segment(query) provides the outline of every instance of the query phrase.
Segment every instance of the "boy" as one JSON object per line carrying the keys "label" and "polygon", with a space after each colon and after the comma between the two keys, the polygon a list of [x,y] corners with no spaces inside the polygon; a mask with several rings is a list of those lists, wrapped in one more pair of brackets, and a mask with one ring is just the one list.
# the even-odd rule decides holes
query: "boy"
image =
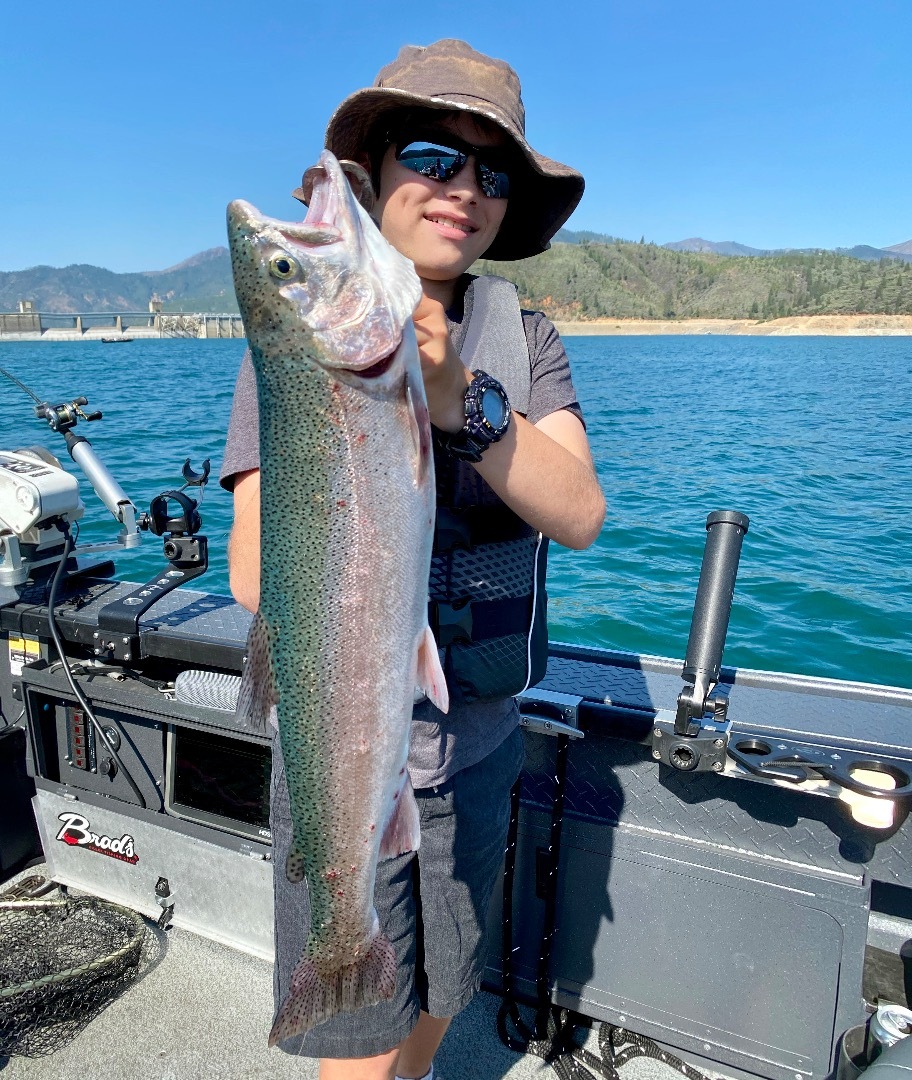
{"label": "boy", "polygon": [[[470,1001],[481,980],[487,908],[503,855],[510,789],[522,764],[522,743],[513,695],[541,676],[547,639],[543,617],[545,536],[575,549],[590,545],[601,528],[605,510],[562,345],[551,323],[540,313],[520,312],[513,288],[498,279],[470,279],[465,272],[480,256],[515,260],[542,252],[583,195],[583,179],[575,170],[537,154],[526,142],[519,82],[511,67],[450,38],[424,48],[405,47],[372,86],[345,99],[329,122],[325,144],[339,158],[357,161],[370,171],[377,194],[374,215],[386,240],[414,262],[424,292],[414,317],[435,444],[438,508],[428,605],[450,690],[451,708],[445,717],[428,701],[416,705],[408,766],[421,815],[421,850],[379,864],[375,898],[381,925],[396,950],[399,970],[393,999],[331,1020],[281,1045],[285,1051],[320,1058],[320,1080],[432,1080],[434,1055],[453,1016]],[[255,385],[249,358],[240,373],[221,479],[234,494],[235,518],[229,553],[232,592],[241,604],[255,611],[259,600],[259,483]],[[303,946],[309,919],[306,890],[276,874],[276,1006],[280,1005]],[[271,813],[276,867],[282,867],[289,838],[287,784],[276,742]]]}

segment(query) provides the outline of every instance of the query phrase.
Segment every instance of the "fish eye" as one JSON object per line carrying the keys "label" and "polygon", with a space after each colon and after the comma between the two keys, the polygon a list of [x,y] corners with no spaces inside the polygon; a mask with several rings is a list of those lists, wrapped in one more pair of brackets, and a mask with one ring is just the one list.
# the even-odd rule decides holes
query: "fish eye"
{"label": "fish eye", "polygon": [[272,276],[281,280],[287,280],[297,275],[300,270],[298,263],[288,255],[282,254],[277,255],[270,259],[269,264],[269,271]]}

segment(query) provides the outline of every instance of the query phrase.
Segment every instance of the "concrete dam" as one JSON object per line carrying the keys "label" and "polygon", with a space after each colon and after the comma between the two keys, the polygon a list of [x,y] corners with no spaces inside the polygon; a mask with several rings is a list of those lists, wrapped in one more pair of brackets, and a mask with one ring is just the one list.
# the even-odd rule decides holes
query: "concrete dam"
{"label": "concrete dam", "polygon": [[246,337],[241,316],[231,313],[191,313],[165,312],[157,309],[144,312],[125,312],[49,313],[35,311],[27,300],[19,304],[19,311],[15,313],[0,313],[0,341],[85,341],[172,338],[223,339]]}

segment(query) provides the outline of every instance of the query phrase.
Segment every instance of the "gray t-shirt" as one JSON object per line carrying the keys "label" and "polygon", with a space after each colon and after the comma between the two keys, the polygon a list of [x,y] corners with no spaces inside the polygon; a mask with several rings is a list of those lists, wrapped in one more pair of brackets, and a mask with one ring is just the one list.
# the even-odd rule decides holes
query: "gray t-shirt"
{"label": "gray t-shirt", "polygon": [[[428,702],[423,703],[414,710],[408,766],[413,787],[422,788],[438,786],[459,770],[473,765],[490,753],[511,733],[518,723],[518,712],[513,698],[498,701],[468,704],[456,700],[445,715]],[[527,418],[532,424],[554,412],[566,408],[582,419],[571,377],[565,349],[553,324],[540,312],[523,311],[522,317],[531,363],[531,395]],[[248,350],[244,357],[239,372],[219,482],[228,490],[232,490],[237,475],[259,467],[258,414],[255,375]],[[451,338],[458,351],[464,337],[470,310],[463,311],[461,290],[456,309],[447,312]]]}

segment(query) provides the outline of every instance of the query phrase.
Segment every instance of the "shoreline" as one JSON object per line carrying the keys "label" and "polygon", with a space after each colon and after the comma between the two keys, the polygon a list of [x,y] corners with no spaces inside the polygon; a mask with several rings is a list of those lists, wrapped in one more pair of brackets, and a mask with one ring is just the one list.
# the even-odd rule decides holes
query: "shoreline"
{"label": "shoreline", "polygon": [[745,319],[701,319],[679,320],[611,319],[587,321],[568,321],[554,320],[554,324],[561,336],[684,335],[822,336],[912,336],[912,315],[819,315],[815,316],[797,316],[765,321]]}
{"label": "shoreline", "polygon": [[[667,336],[671,335],[796,336],[912,336],[912,315],[819,315],[815,316],[797,316],[765,321],[745,319],[704,319],[668,320],[616,318],[587,321],[552,320],[561,337],[587,336]],[[42,331],[0,332],[0,342],[34,341],[99,342],[102,337],[117,341],[136,340],[174,340],[175,336],[150,327],[125,327],[120,332],[112,327],[93,327],[84,332],[76,329],[53,329]],[[175,335],[182,338],[221,338],[223,333],[200,333]],[[223,337],[241,337],[233,332]]]}

